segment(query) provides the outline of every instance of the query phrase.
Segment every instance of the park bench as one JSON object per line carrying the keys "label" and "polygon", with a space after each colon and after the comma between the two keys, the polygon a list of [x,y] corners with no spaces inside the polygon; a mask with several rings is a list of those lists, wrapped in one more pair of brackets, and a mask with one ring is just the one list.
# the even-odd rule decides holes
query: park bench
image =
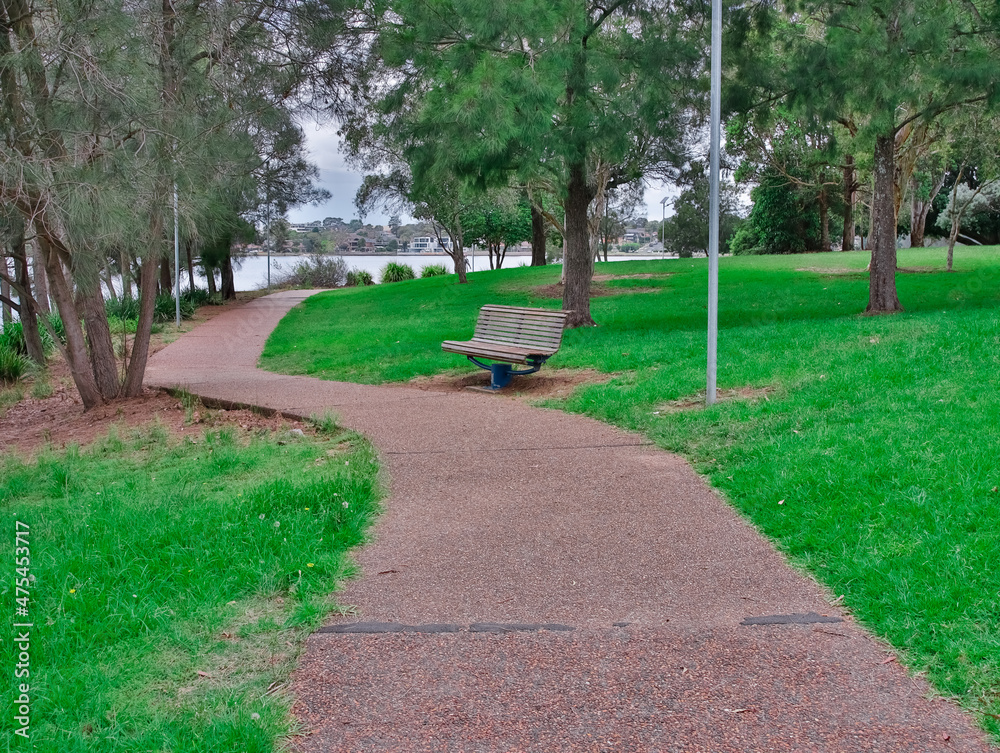
{"label": "park bench", "polygon": [[[446,341],[441,344],[444,351],[464,355],[476,365],[491,372],[490,390],[498,390],[509,384],[513,376],[537,372],[543,363],[559,349],[568,311],[496,305],[486,305],[480,311],[472,339],[468,341]],[[514,370],[512,364],[523,364],[531,368],[523,370]],[[487,359],[496,363],[483,363],[480,359]]]}

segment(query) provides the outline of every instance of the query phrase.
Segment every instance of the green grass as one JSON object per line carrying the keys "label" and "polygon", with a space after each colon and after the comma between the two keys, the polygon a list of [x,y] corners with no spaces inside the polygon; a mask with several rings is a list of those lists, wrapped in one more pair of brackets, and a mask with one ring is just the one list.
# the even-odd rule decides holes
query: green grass
{"label": "green grass", "polygon": [[[661,275],[604,282],[616,295],[593,298],[592,312],[600,327],[566,332],[562,349],[545,368],[590,368],[613,375],[607,383],[581,387],[568,400],[549,403],[644,433],[662,447],[682,453],[794,562],[831,588],[866,626],[896,646],[910,669],[923,672],[942,694],[959,698],[996,735],[1000,710],[1000,524],[1000,494],[1000,250],[962,248],[953,274],[945,273],[943,249],[902,250],[897,286],[907,313],[883,317],[861,316],[867,302],[867,253],[722,259],[720,277],[719,390],[752,387],[767,391],[764,398],[724,401],[710,409],[678,410],[675,404],[704,392],[707,265],[704,259],[598,264],[596,274]],[[558,281],[558,267],[471,273],[467,287],[441,277],[317,296],[289,314],[269,340],[263,363],[272,370],[373,383],[470,369],[459,357],[440,352],[441,340],[469,338],[478,308],[485,303],[558,307],[561,301],[539,297],[537,287]]]}
{"label": "green grass", "polygon": [[[336,606],[329,595],[352,569],[344,552],[363,541],[379,499],[376,462],[369,445],[348,434],[302,438],[289,434],[240,434],[228,429],[211,431],[199,438],[173,441],[155,424],[147,430],[117,430],[88,448],[42,452],[34,463],[0,455],[0,505],[7,522],[0,554],[12,570],[0,583],[4,613],[15,614],[14,535],[16,520],[30,526],[31,739],[26,742],[8,733],[8,749],[73,753],[87,751],[204,751],[208,753],[267,753],[291,730],[287,699],[282,690],[306,635]],[[8,682],[0,695],[10,728],[15,695]],[[5,668],[15,667],[12,640],[6,640],[0,653]]]}

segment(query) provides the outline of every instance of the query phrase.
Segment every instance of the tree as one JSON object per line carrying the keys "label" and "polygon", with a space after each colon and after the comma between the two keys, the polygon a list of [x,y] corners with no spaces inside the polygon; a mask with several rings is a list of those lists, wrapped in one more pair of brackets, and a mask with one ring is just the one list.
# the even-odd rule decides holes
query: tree
{"label": "tree", "polygon": [[[704,164],[696,163],[686,177],[687,186],[674,203],[674,214],[665,220],[663,229],[664,249],[677,254],[681,258],[690,258],[696,253],[708,254],[709,236],[709,183]],[[720,185],[720,246],[724,251],[728,249],[739,220],[735,193],[731,185],[723,181]]]}
{"label": "tree", "polygon": [[[20,213],[37,243],[51,293],[65,328],[64,354],[85,408],[141,392],[158,275],[171,233],[167,211],[176,185],[189,239],[197,238],[200,205],[216,184],[233,183],[255,168],[246,161],[254,156],[251,124],[284,107],[298,85],[336,77],[338,68],[329,55],[302,54],[328,31],[336,14],[319,4],[280,1],[261,3],[141,2],[137,3],[1,0],[0,5],[0,130],[0,198]],[[100,277],[112,259],[118,264],[129,294],[131,272],[137,268],[140,305],[137,333],[119,371],[104,309]]]}
{"label": "tree", "polygon": [[749,215],[736,232],[729,247],[735,255],[750,254],[778,254],[801,253],[818,247],[821,240],[821,226],[819,214],[810,196],[803,196],[801,188],[788,182],[781,174],[773,171],[763,175],[758,186],[751,190],[752,207]]}
{"label": "tree", "polygon": [[[379,203],[385,207],[406,207],[414,217],[427,221],[432,232],[453,261],[459,284],[466,284],[465,231],[463,220],[475,207],[478,197],[460,182],[445,174],[419,187],[414,186],[407,168],[401,165],[388,175],[372,175],[366,176],[355,197],[355,204],[363,216]],[[444,243],[444,234],[449,237],[450,243]]]}
{"label": "tree", "polygon": [[532,219],[530,206],[526,200],[520,199],[516,192],[509,189],[505,191],[492,191],[483,196],[463,218],[466,242],[481,243],[487,247],[491,269],[501,269],[508,247],[532,238]]}
{"label": "tree", "polygon": [[998,20],[985,0],[974,0],[953,4],[932,0],[876,0],[867,4],[842,0],[806,0],[781,32],[793,32],[778,45],[790,51],[788,74],[792,104],[827,122],[848,119],[857,124],[858,139],[872,149],[874,178],[872,248],[867,313],[887,313],[902,310],[895,287],[897,218],[903,192],[930,136],[930,131],[937,117],[973,102],[997,99],[1000,64],[994,51]]}
{"label": "tree", "polygon": [[695,81],[702,72],[697,11],[682,3],[614,0],[608,4],[575,0],[519,0],[498,4],[396,0],[374,20],[383,67],[372,65],[371,98],[359,104],[345,131],[354,154],[374,167],[388,150],[408,163],[417,190],[446,171],[481,188],[516,182],[524,186],[542,177],[551,184],[563,207],[565,252],[564,308],[573,310],[566,326],[593,325],[588,304],[593,261],[590,220],[603,214],[602,193],[616,185],[637,181],[682,162],[689,107],[696,98]]}

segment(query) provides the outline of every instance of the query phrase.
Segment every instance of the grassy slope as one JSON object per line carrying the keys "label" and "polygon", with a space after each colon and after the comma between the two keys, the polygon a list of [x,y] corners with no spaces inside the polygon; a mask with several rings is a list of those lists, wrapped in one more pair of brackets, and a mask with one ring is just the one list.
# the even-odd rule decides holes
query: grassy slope
{"label": "grassy slope", "polygon": [[[1000,527],[995,514],[1000,482],[1000,325],[1000,256],[995,249],[960,249],[957,273],[944,274],[942,249],[901,251],[900,266],[921,269],[897,276],[905,315],[860,317],[868,298],[865,253],[722,259],[720,283],[719,387],[770,387],[768,400],[724,402],[709,410],[672,411],[668,402],[704,391],[707,266],[704,259],[615,264],[616,274],[672,272],[672,276],[612,281],[609,285],[648,291],[593,299],[592,310],[599,328],[569,331],[551,367],[590,367],[617,375],[609,383],[582,388],[560,406],[646,433],[661,446],[684,454],[786,553],[838,593],[865,624],[900,648],[911,669],[924,670],[943,694],[959,696],[995,734],[1000,730],[992,714],[1000,714],[1000,569]],[[406,379],[415,375],[469,369],[458,357],[440,352],[440,340],[469,337],[477,308],[485,302],[558,306],[558,301],[533,297],[532,287],[556,281],[557,269],[523,269],[470,275],[471,284],[460,288],[447,278],[336,292],[313,299],[285,319],[269,341],[263,363],[269,369],[366,382]]]}
{"label": "grassy slope", "polygon": [[[349,435],[308,438],[268,436],[242,437],[227,429],[176,444],[155,426],[149,430],[112,435],[88,448],[44,453],[31,464],[0,454],[0,508],[8,521],[0,552],[12,571],[0,584],[4,614],[14,615],[14,520],[30,525],[31,589],[31,740],[8,736],[9,749],[70,753],[88,751],[184,751],[268,753],[289,728],[287,699],[269,692],[285,683],[303,639],[334,606],[329,594],[350,569],[345,550],[361,542],[378,503],[377,467],[370,447]],[[15,663],[10,639],[0,648],[0,660],[10,669]],[[15,709],[13,689],[5,686],[0,695],[4,709]],[[12,711],[4,722],[10,730]]]}

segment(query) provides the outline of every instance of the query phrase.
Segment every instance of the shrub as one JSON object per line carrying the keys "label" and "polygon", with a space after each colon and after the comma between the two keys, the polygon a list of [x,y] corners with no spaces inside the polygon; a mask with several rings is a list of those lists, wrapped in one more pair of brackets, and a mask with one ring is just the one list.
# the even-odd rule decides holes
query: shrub
{"label": "shrub", "polygon": [[140,306],[138,298],[128,297],[124,297],[116,300],[105,300],[105,309],[109,318],[126,319],[138,319]]}
{"label": "shrub", "polygon": [[214,303],[207,289],[194,288],[184,290],[181,294],[182,302],[187,301],[198,307]]}
{"label": "shrub", "polygon": [[19,380],[30,368],[30,362],[27,357],[10,348],[5,345],[0,345],[0,383],[13,383]]}
{"label": "shrub", "polygon": [[346,286],[367,286],[375,284],[373,277],[368,271],[355,269],[348,272],[346,276]]}
{"label": "shrub", "polygon": [[291,271],[284,273],[279,269],[274,284],[280,287],[332,288],[344,286],[348,275],[346,262],[340,257],[315,256],[296,265]]}
{"label": "shrub", "polygon": [[381,270],[381,282],[397,282],[415,279],[415,274],[413,268],[409,265],[390,262]]}
{"label": "shrub", "polygon": [[[169,322],[174,321],[176,314],[176,309],[175,298],[169,294],[163,294],[156,297],[154,308],[154,321],[165,322]],[[195,313],[197,306],[190,301],[186,301],[182,293],[180,304],[181,319],[190,319]],[[138,319],[138,314],[134,317],[129,316],[118,317],[122,319],[129,319],[133,318]]]}
{"label": "shrub", "polygon": [[449,274],[447,268],[442,264],[434,264],[422,267],[421,272],[421,278],[426,278],[438,276],[443,276]]}
{"label": "shrub", "polygon": [[[0,348],[5,348],[23,356],[27,356],[27,347],[24,336],[22,322],[11,322],[4,325],[3,330],[0,334]],[[39,322],[39,331],[44,351],[47,355],[54,347],[54,343],[51,335],[41,322]],[[61,319],[59,323],[61,328]]]}
{"label": "shrub", "polygon": [[62,343],[66,342],[65,326],[59,314],[54,311],[46,316],[52,328],[56,335]]}
{"label": "shrub", "polygon": [[[127,297],[105,302],[105,309],[109,319],[124,321],[131,320],[138,321],[140,309],[140,298]],[[161,322],[170,322],[174,320],[176,315],[175,298],[170,294],[163,294],[156,297],[154,305],[154,321]],[[194,314],[198,306],[202,304],[199,299],[202,292],[207,302],[208,296],[206,291],[195,290],[195,294],[190,296],[188,291],[181,293],[181,319],[190,319]]]}

